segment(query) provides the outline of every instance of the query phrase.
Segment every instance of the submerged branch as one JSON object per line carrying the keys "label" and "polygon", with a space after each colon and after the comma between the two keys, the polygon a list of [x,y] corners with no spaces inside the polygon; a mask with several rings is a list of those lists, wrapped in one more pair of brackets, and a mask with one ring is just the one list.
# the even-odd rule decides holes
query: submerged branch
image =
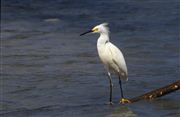
{"label": "submerged branch", "polygon": [[178,81],[177,81],[173,83],[166,86],[162,87],[158,89],[156,89],[154,90],[139,96],[129,99],[130,102],[126,102],[128,103],[132,103],[142,100],[151,100],[155,98],[160,97],[173,92],[180,89],[180,80]]}

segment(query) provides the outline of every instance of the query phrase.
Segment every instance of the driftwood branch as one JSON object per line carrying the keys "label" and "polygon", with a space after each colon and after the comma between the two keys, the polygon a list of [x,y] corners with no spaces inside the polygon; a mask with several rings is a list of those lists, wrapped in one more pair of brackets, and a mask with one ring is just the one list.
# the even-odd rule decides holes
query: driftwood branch
{"label": "driftwood branch", "polygon": [[129,99],[130,102],[125,102],[128,103],[132,103],[142,100],[151,100],[155,98],[160,97],[173,92],[180,89],[180,80],[178,81],[177,81],[173,83],[166,86],[162,87],[158,89],[156,89],[154,90],[139,96]]}

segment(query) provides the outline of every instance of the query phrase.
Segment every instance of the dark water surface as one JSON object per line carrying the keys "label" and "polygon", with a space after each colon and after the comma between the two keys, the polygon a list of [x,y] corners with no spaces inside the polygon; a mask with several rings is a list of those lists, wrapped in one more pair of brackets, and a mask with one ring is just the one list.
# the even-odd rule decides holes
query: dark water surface
{"label": "dark water surface", "polygon": [[[79,38],[79,34],[87,30],[93,26],[103,22],[109,22],[111,33],[111,41],[123,51],[128,67],[129,77],[129,81],[123,84],[126,97],[133,97],[144,93],[151,90],[173,82],[179,79],[179,66],[180,60],[179,47],[180,43],[179,36],[179,26],[180,22],[179,11],[180,3],[176,0],[153,0],[150,2],[143,0],[88,0],[2,0],[1,11],[1,48],[2,52],[1,83],[0,115],[4,117],[103,117],[111,113],[122,106],[117,104],[120,97],[120,93],[118,83],[118,78],[113,76],[114,87],[113,98],[115,104],[113,107],[105,105],[108,100],[108,81],[103,66],[99,60],[96,49],[96,41],[99,35],[89,35]],[[148,102],[144,101],[135,103],[126,106],[131,110],[139,117],[175,117],[180,116],[180,93],[178,91],[153,101]]]}

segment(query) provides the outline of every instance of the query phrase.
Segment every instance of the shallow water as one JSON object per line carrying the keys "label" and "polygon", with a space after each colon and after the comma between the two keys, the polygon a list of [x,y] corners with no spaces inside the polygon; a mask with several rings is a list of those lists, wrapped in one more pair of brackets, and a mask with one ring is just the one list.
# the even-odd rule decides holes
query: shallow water
{"label": "shallow water", "polygon": [[[179,5],[178,0],[165,1],[159,0],[149,2],[142,0],[126,1],[120,0],[108,1],[104,0],[98,1],[93,0],[89,1],[81,0],[57,0],[53,1],[45,0],[32,1],[24,0],[2,0],[1,39],[2,60],[1,75],[1,86],[0,115],[6,117],[66,117],[103,117],[113,112],[122,106],[117,104],[120,97],[120,93],[118,83],[118,78],[113,78],[114,86],[113,99],[116,105],[112,107],[105,105],[108,100],[108,81],[106,77],[106,73],[102,65],[99,60],[96,50],[96,39],[99,35],[89,35],[79,38],[79,34],[87,30],[93,26],[103,22],[109,22],[109,26],[111,31],[111,41],[123,51],[127,63],[129,75],[129,81],[123,84],[124,90],[126,97],[133,97],[144,93],[151,90],[173,82],[179,79],[179,18]],[[126,106],[132,111],[140,117],[150,117],[155,116],[160,117],[180,116],[180,93],[178,91],[153,101],[148,102],[144,101],[135,103]]]}

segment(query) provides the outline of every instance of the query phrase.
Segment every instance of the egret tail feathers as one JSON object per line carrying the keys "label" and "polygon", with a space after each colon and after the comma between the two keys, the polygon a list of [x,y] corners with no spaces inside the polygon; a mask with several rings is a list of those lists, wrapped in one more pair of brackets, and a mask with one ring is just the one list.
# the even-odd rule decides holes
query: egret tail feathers
{"label": "egret tail feathers", "polygon": [[122,80],[127,81],[128,81],[128,77],[126,73],[121,71],[121,72],[118,73],[119,76]]}

